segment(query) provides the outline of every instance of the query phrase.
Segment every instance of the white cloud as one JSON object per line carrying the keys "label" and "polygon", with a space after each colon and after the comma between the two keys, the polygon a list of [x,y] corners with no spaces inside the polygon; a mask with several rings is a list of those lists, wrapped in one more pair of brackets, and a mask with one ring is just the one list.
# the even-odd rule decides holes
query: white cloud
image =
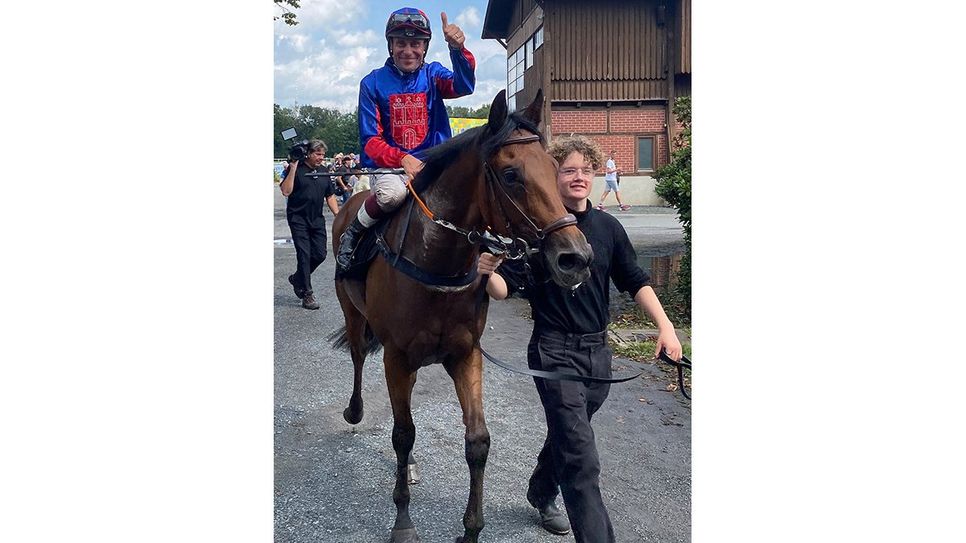
{"label": "white cloud", "polygon": [[[294,27],[276,21],[274,97],[277,104],[288,107],[295,103],[352,111],[357,106],[359,81],[371,71],[383,65],[387,54],[381,28],[384,15],[369,17],[369,2],[336,0],[305,0],[297,13],[300,24]],[[482,22],[479,8],[470,5],[448,20],[459,25],[467,37],[466,46],[475,56],[477,63],[477,86],[473,95],[455,100],[449,100],[446,104],[476,107],[490,102],[498,91],[505,88],[505,65],[506,51],[495,40],[481,40]],[[440,30],[439,13],[430,7],[427,13],[435,17],[433,23],[435,34],[427,59],[452,68],[447,47]]]}
{"label": "white cloud", "polygon": [[280,35],[277,40],[277,45],[282,46],[287,45],[291,50],[297,53],[304,53],[306,50],[306,45],[309,41],[310,37],[304,34],[297,34],[284,35]]}
{"label": "white cloud", "polygon": [[372,47],[353,47],[351,48],[323,48],[312,55],[275,66],[275,101],[286,108],[294,103],[306,104],[339,109],[343,111],[352,111],[357,106],[359,83],[366,74],[377,66],[382,54]]}
{"label": "white cloud", "polygon": [[454,22],[466,32],[474,29],[481,28],[481,19],[478,10],[474,7],[469,7],[463,11],[455,18]]}
{"label": "white cloud", "polygon": [[367,30],[360,32],[351,33],[343,30],[338,30],[332,33],[339,45],[350,47],[351,46],[368,45],[382,43],[385,39],[382,35],[378,35],[371,30]]}
{"label": "white cloud", "polygon": [[299,23],[296,28],[303,25],[307,28],[316,29],[334,29],[340,24],[345,24],[360,16],[364,15],[366,11],[363,2],[348,2],[344,0],[302,0],[300,9],[296,10]]}

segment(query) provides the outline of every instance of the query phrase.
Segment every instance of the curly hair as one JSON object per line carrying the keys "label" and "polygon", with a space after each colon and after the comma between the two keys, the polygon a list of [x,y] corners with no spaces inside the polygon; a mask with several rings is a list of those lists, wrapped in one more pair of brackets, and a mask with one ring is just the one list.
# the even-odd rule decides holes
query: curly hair
{"label": "curly hair", "polygon": [[599,146],[597,143],[583,136],[577,135],[572,135],[568,136],[560,136],[556,138],[549,144],[548,149],[549,154],[561,165],[570,154],[576,151],[589,161],[595,170],[600,168],[603,163],[603,156]]}

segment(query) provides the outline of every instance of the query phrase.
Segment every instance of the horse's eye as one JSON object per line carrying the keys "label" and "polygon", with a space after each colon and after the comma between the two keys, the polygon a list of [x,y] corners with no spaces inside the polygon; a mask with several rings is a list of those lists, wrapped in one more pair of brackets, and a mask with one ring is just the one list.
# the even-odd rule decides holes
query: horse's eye
{"label": "horse's eye", "polygon": [[509,184],[515,184],[518,182],[516,169],[511,168],[507,168],[502,172],[504,180]]}

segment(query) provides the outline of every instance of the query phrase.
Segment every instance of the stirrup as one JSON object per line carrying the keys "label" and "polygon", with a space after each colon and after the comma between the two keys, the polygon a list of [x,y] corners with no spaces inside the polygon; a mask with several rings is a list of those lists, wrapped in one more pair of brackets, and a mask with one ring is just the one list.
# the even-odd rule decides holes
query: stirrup
{"label": "stirrup", "polygon": [[337,267],[344,271],[350,267],[359,244],[367,229],[355,219],[353,223],[344,231],[340,237],[340,243],[339,250],[336,256],[336,261]]}

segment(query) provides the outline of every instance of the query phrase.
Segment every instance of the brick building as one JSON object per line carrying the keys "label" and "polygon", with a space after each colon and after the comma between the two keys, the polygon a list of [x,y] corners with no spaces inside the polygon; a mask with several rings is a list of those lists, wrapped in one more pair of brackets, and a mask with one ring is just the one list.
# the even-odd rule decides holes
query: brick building
{"label": "brick building", "polygon": [[483,39],[496,39],[507,48],[507,96],[511,110],[528,105],[541,87],[544,91],[544,130],[547,136],[571,133],[583,134],[597,141],[605,152],[615,150],[615,160],[622,172],[621,193],[627,201],[630,192],[641,192],[632,203],[645,204],[661,203],[653,192],[653,172],[670,159],[669,141],[673,141],[676,125],[672,119],[671,106],[676,96],[690,96],[690,24],[691,0],[640,0],[632,2],[619,0],[489,0],[482,35]]}

